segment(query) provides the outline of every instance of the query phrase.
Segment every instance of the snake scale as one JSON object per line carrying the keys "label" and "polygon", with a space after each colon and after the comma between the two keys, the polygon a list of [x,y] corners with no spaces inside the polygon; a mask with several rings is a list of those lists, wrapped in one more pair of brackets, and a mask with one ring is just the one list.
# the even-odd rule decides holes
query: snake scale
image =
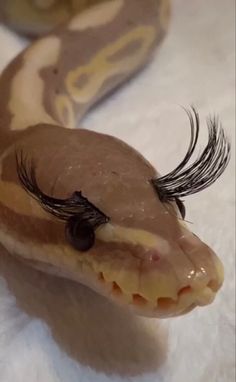
{"label": "snake scale", "polygon": [[0,243],[12,254],[38,270],[67,278],[86,285],[114,302],[145,316],[158,317],[171,317],[184,314],[196,307],[212,303],[224,280],[223,265],[213,251],[190,231],[185,221],[185,211],[183,197],[199,192],[214,182],[226,168],[230,154],[230,145],[217,118],[210,118],[208,122],[208,143],[198,158],[192,161],[199,135],[200,121],[195,107],[186,111],[189,118],[191,137],[188,150],[182,162],[168,174],[161,176],[141,154],[117,138],[83,129],[75,129],[87,111],[96,103],[129,78],[149,61],[155,48],[165,35],[169,21],[170,5],[167,0],[122,0],[98,1],[26,0],[21,2],[21,10],[17,1],[2,2],[0,8],[1,18],[12,27],[32,35],[43,34],[7,66],[0,77]]}

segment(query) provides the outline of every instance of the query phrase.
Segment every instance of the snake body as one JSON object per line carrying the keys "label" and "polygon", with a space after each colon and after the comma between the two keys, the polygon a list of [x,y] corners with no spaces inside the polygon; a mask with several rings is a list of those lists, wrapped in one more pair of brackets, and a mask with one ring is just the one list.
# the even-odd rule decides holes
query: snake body
{"label": "snake body", "polygon": [[[183,314],[197,306],[211,303],[223,282],[223,266],[213,251],[190,231],[180,216],[181,206],[177,199],[163,199],[149,180],[160,177],[155,169],[134,149],[114,137],[82,129],[75,129],[83,116],[92,106],[135,73],[148,62],[154,50],[166,32],[169,18],[169,2],[165,0],[111,0],[88,7],[86,2],[78,1],[73,3],[84,10],[73,15],[67,12],[63,18],[67,21],[34,42],[8,65],[0,77],[0,242],[8,251],[37,269],[73,280],[84,284],[117,303],[132,309],[139,314],[156,317],[168,317]],[[37,15],[44,10],[37,10],[37,4],[47,8],[47,22],[32,24],[14,10],[17,2],[9,1],[1,11],[2,16],[10,25],[33,34],[47,31],[51,15],[53,25],[62,21],[58,14],[63,10],[63,1],[59,2],[60,12],[53,1],[34,1],[32,7]],[[195,120],[198,125],[198,115],[194,112]]]}

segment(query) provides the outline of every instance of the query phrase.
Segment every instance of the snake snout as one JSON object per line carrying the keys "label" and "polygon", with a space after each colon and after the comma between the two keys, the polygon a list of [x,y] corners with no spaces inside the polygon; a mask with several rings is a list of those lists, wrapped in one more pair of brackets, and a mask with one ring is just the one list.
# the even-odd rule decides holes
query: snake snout
{"label": "snake snout", "polygon": [[211,249],[196,236],[190,233],[189,234],[180,238],[179,245],[192,265],[192,269],[187,276],[189,280],[189,290],[194,298],[195,305],[201,306],[210,304],[214,299],[217,292],[222,286],[224,278],[224,270],[221,262],[212,249]]}
{"label": "snake snout", "polygon": [[223,266],[214,252],[196,236],[186,229],[181,230],[180,235],[167,240],[162,236],[153,234],[140,230],[107,225],[97,231],[97,235],[104,244],[111,252],[109,263],[106,256],[103,262],[99,257],[100,263],[98,267],[100,272],[98,277],[100,286],[107,286],[111,299],[129,307],[137,313],[157,317],[171,317],[187,313],[196,307],[210,304],[214,299],[223,282]]}
{"label": "snake snout", "polygon": [[147,267],[143,266],[139,281],[140,292],[134,301],[135,304],[144,304],[143,296],[148,301],[155,302],[154,314],[158,317],[170,317],[184,314],[192,310],[198,306],[203,306],[211,304],[215,298],[217,292],[223,284],[224,276],[223,266],[221,262],[214,252],[204,243],[200,239],[187,230],[184,235],[178,240],[177,246],[173,243],[166,252],[151,250],[147,251],[148,257]]}

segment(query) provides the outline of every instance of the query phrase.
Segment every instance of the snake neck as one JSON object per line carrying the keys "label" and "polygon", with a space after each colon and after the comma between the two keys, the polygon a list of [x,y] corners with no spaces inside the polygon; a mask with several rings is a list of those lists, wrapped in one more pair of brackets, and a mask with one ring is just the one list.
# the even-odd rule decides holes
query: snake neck
{"label": "snake neck", "polygon": [[155,47],[162,38],[165,32],[168,20],[169,3],[165,0],[128,0],[112,0],[94,6],[76,15],[62,26],[34,43],[25,50],[6,68],[0,79],[0,153],[30,127],[40,124],[58,125],[68,128],[75,128],[80,120],[90,108],[118,86],[122,84],[148,61]]}

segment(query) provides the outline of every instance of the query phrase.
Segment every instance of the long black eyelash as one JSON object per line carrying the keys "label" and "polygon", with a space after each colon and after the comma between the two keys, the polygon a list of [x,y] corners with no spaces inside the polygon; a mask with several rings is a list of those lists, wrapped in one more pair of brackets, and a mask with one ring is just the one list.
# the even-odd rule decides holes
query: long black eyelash
{"label": "long black eyelash", "polygon": [[217,117],[209,118],[207,122],[208,130],[208,141],[207,145],[199,157],[191,164],[187,166],[195,151],[199,136],[200,122],[199,115],[193,106],[190,111],[186,110],[188,116],[190,121],[191,133],[191,137],[188,150],[182,162],[172,171],[166,175],[155,179],[152,179],[151,182],[157,191],[161,201],[172,201],[201,191],[213,184],[221,175],[224,171],[229,161],[231,148],[223,129]]}
{"label": "long black eyelash", "polygon": [[107,216],[78,191],[74,192],[70,198],[62,199],[55,198],[48,195],[41,191],[37,182],[34,163],[23,156],[23,152],[17,153],[16,152],[16,157],[17,173],[20,181],[23,187],[32,197],[38,201],[44,210],[62,221],[69,221],[70,218],[75,217],[82,221],[86,221],[88,223],[95,229],[99,226],[106,223],[110,220]]}

